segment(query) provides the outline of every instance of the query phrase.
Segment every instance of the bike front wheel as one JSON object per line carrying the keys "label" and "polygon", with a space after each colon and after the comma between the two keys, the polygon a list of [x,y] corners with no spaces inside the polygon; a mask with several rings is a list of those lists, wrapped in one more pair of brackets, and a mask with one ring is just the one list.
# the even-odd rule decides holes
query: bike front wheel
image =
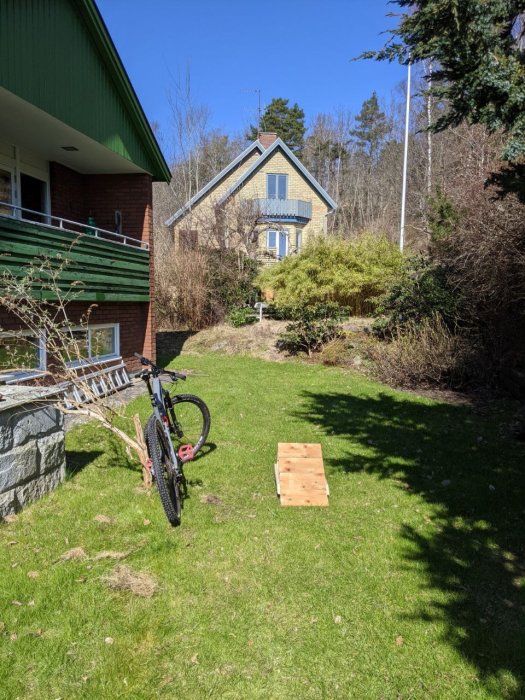
{"label": "bike front wheel", "polygon": [[145,437],[149,455],[152,461],[152,469],[165,513],[170,523],[174,526],[180,525],[181,520],[182,498],[181,490],[183,477],[182,472],[178,471],[176,459],[163,425],[157,417],[152,415],[145,428]]}
{"label": "bike front wheel", "polygon": [[171,417],[173,424],[175,441],[179,448],[184,445],[191,445],[193,457],[200,450],[205,443],[209,433],[211,421],[209,410],[205,403],[199,397],[187,394],[171,396],[171,400],[173,407]]}

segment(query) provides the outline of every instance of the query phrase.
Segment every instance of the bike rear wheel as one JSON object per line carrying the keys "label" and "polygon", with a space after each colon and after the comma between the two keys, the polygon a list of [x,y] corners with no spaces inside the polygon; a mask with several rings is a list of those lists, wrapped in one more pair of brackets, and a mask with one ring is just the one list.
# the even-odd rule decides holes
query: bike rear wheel
{"label": "bike rear wheel", "polygon": [[153,473],[165,513],[170,523],[174,526],[180,525],[181,520],[183,475],[181,471],[179,476],[177,462],[173,463],[173,452],[170,448],[164,427],[157,417],[152,415],[145,428],[145,438],[152,464]]}
{"label": "bike rear wheel", "polygon": [[209,410],[205,403],[199,397],[187,394],[171,396],[173,407],[171,415],[173,423],[175,441],[178,447],[185,445],[192,445],[193,456],[200,450],[205,443],[209,433],[211,421]]}

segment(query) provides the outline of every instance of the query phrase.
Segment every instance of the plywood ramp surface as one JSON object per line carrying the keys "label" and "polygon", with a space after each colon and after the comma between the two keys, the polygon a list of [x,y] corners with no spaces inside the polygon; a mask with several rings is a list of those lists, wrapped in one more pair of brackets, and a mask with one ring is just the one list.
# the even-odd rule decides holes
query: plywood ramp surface
{"label": "plywood ramp surface", "polygon": [[320,444],[300,443],[279,443],[275,474],[277,486],[277,491],[280,497],[281,506],[328,506],[328,486],[326,480]]}

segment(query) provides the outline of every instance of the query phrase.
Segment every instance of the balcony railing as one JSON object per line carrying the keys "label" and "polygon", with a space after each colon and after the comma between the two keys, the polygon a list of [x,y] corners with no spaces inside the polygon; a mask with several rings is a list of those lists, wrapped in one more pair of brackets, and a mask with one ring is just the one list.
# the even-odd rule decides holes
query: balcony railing
{"label": "balcony railing", "polygon": [[38,221],[6,215],[5,205],[0,202],[0,273],[12,275],[17,278],[23,278],[28,270],[32,271],[31,281],[34,298],[56,300],[59,289],[65,298],[81,301],[113,301],[148,302],[150,292],[150,254],[145,245],[131,237],[62,219],[62,227],[58,218],[39,213]]}
{"label": "balcony railing", "polygon": [[[68,231],[72,233],[87,235],[106,240],[122,245],[149,250],[149,244],[138,239],[116,232],[107,230],[85,223],[78,222],[61,217],[0,201],[0,216],[2,216],[22,222],[37,224],[47,228]],[[6,215],[5,210],[9,211]]]}
{"label": "balcony railing", "polygon": [[312,206],[311,202],[307,201],[292,199],[263,199],[259,198],[252,200],[254,205],[263,216],[267,217],[287,219],[297,219],[310,220],[312,216]]}

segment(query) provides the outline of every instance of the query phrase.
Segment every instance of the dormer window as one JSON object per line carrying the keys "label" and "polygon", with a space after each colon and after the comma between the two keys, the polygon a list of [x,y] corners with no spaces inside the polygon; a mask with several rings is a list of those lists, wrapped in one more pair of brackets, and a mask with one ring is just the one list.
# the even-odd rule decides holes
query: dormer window
{"label": "dormer window", "polygon": [[278,199],[283,200],[287,199],[288,177],[286,174],[267,174],[267,199]]}

